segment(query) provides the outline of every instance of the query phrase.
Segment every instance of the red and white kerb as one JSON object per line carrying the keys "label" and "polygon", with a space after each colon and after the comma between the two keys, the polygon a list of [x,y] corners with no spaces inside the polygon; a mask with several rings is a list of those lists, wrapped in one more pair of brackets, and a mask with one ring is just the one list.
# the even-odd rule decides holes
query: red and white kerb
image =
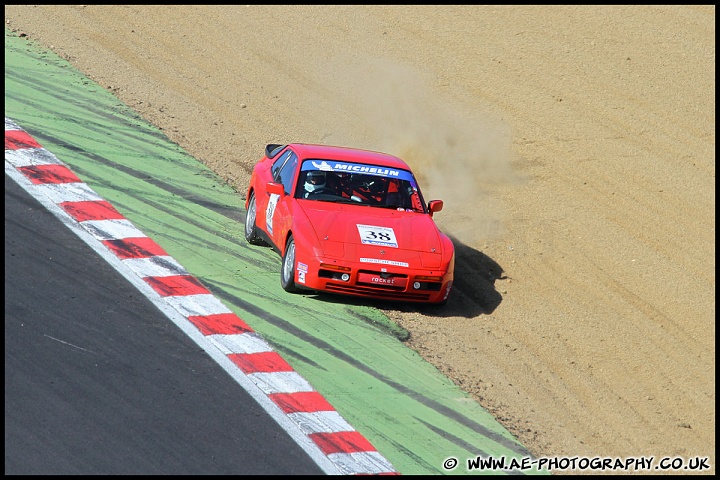
{"label": "red and white kerb", "polygon": [[398,474],[387,460],[333,408],[331,404],[302,377],[257,333],[222,303],[197,279],[192,276],[161,247],[138,229],[110,204],[79,179],[63,162],[44,148],[7,116],[5,122],[5,172],[50,210],[137,287],[239,382],[318,464],[328,474]]}

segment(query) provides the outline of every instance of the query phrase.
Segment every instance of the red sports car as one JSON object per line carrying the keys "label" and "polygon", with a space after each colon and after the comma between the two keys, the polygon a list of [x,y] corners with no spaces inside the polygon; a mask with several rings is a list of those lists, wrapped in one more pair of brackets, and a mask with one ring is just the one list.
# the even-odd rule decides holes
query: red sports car
{"label": "red sports car", "polygon": [[288,292],[312,290],[380,299],[445,304],[452,286],[454,267],[454,245],[448,236],[439,231],[432,217],[444,207],[441,199],[425,203],[413,173],[404,161],[392,155],[364,150],[309,144],[268,144],[262,159],[255,165],[247,192],[245,234],[249,244],[270,246],[282,256],[281,285]]}

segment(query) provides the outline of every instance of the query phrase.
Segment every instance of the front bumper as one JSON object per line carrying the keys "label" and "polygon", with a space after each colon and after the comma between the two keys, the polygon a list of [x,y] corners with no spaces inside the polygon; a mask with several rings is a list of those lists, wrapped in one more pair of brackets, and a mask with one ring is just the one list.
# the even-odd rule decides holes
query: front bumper
{"label": "front bumper", "polygon": [[452,271],[409,268],[393,266],[384,266],[368,263],[342,261],[335,259],[319,257],[303,258],[299,256],[296,263],[296,283],[299,287],[341,294],[387,300],[429,303],[438,303],[446,300],[452,287],[453,275]]}

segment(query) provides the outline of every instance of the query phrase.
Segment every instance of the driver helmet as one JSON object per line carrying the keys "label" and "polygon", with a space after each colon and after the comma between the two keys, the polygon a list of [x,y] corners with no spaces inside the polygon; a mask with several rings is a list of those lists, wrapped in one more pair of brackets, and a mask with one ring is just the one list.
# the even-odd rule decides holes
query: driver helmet
{"label": "driver helmet", "polygon": [[326,172],[313,170],[308,172],[306,179],[305,186],[305,190],[308,192],[312,192],[324,188],[326,184]]}

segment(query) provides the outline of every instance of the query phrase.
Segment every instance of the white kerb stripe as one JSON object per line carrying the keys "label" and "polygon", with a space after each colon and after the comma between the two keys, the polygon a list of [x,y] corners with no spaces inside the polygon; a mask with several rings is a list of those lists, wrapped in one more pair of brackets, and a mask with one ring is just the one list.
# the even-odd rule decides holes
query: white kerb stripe
{"label": "white kerb stripe", "polygon": [[144,233],[135,227],[129,220],[123,219],[115,219],[111,220],[91,220],[80,222],[80,225],[84,227],[86,231],[99,240],[114,240],[128,238],[147,237]]}
{"label": "white kerb stripe", "polygon": [[84,183],[75,183],[57,184],[44,184],[36,185],[37,190],[52,201],[53,203],[58,204],[65,202],[92,201],[100,201],[105,200]]}
{"label": "white kerb stripe", "polygon": [[298,412],[288,413],[288,417],[295,421],[304,433],[308,434],[315,433],[332,433],[350,431],[356,431],[338,412],[334,411]]}
{"label": "white kerb stripe", "polygon": [[367,473],[374,474],[390,472],[395,472],[393,466],[380,454],[376,451],[370,452],[338,453],[329,454],[328,458],[342,470],[343,474],[362,474]]}
{"label": "white kerb stripe", "polygon": [[140,258],[122,259],[123,263],[127,265],[142,278],[147,277],[163,277],[177,275],[189,275],[186,269],[182,266],[170,256],[155,256],[147,258]]}
{"label": "white kerb stripe", "polygon": [[5,117],[5,129],[6,131],[11,130],[15,130],[22,131],[22,130],[14,121],[7,117]]}
{"label": "white kerb stripe", "polygon": [[53,164],[63,164],[56,156],[43,148],[25,148],[27,149],[10,150],[6,150],[5,157],[6,161],[7,161],[16,167],[20,167]]}
{"label": "white kerb stripe", "polygon": [[211,294],[198,294],[196,295],[174,296],[164,298],[168,303],[185,317],[194,316],[204,316],[216,314],[234,313]]}
{"label": "white kerb stripe", "polygon": [[240,334],[219,334],[209,335],[208,338],[212,343],[216,345],[219,350],[226,354],[241,353],[245,354],[269,352],[274,351],[273,349],[264,339],[254,332],[248,332]]}
{"label": "white kerb stripe", "polygon": [[252,373],[247,375],[264,393],[268,395],[276,393],[286,393],[309,392],[314,390],[310,384],[302,377],[297,373],[292,371],[290,372],[268,372]]}

